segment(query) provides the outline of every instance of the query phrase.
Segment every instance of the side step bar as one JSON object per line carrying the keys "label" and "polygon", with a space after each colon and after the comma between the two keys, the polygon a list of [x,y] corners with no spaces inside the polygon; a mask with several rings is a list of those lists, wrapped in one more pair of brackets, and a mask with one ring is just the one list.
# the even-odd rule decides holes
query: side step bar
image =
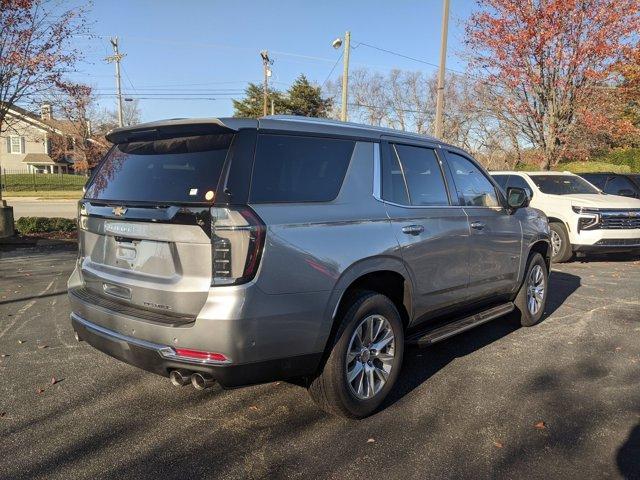
{"label": "side step bar", "polygon": [[407,343],[422,346],[430,345],[448,338],[507,314],[514,310],[515,306],[512,302],[508,302],[466,317],[440,325],[426,331],[419,332],[407,338]]}

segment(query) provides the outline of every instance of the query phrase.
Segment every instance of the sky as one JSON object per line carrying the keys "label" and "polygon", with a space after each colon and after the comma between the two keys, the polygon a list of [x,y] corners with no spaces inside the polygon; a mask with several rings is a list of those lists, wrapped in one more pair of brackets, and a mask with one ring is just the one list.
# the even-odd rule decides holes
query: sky
{"label": "sky", "polygon": [[[285,90],[301,72],[320,86],[328,79],[335,80],[342,74],[341,50],[332,49],[331,42],[349,29],[352,38],[351,69],[366,68],[384,73],[394,68],[432,73],[436,67],[371,48],[363,43],[438,65],[443,0],[368,0],[281,1],[155,0],[95,0],[90,12],[89,23],[95,37],[78,36],[73,40],[84,56],[73,79],[92,85],[102,107],[116,108],[114,66],[103,59],[112,53],[108,37],[119,36],[121,52],[127,54],[122,63],[122,82],[125,98],[138,97],[143,121],[179,117],[228,116],[233,113],[231,98],[240,98],[248,82],[262,83],[262,63],[259,52],[266,49],[273,60],[271,80],[275,88]],[[464,22],[475,7],[474,0],[451,0],[448,43],[447,68],[464,71],[463,48]]]}

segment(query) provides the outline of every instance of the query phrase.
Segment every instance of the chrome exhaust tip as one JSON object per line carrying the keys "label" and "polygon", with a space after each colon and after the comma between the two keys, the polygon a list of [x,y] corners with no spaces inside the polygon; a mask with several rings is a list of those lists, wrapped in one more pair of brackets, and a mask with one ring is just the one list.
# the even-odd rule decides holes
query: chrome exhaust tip
{"label": "chrome exhaust tip", "polygon": [[191,375],[191,382],[193,387],[197,390],[204,390],[209,388],[213,386],[215,382],[213,378],[208,375],[199,373],[195,373]]}
{"label": "chrome exhaust tip", "polygon": [[171,382],[174,386],[178,387],[187,385],[191,381],[190,379],[189,372],[184,370],[171,370],[169,377]]}

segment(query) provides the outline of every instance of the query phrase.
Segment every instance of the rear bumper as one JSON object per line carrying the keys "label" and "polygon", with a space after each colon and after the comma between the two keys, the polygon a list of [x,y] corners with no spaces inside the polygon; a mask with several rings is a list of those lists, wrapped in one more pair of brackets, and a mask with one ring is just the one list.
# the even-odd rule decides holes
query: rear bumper
{"label": "rear bumper", "polygon": [[202,362],[184,360],[171,357],[176,352],[169,346],[155,343],[124,335],[92,323],[72,312],[71,317],[72,326],[79,338],[104,353],[124,362],[158,375],[167,376],[171,370],[180,369],[209,374],[223,387],[230,388],[282,379],[293,378],[307,375],[315,370],[320,360],[321,354],[313,354],[245,364],[206,364]]}

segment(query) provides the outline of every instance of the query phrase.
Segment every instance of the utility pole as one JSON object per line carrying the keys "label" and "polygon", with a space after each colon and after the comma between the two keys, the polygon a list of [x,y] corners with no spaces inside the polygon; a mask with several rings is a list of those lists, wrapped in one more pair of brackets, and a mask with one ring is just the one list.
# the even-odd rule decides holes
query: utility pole
{"label": "utility pole", "polygon": [[443,0],[443,12],[442,23],[441,42],[440,59],[438,77],[436,111],[434,132],[436,138],[442,138],[443,132],[443,117],[444,99],[445,75],[447,48],[448,27],[449,13],[449,0]]}
{"label": "utility pole", "polygon": [[350,31],[345,32],[345,38],[343,56],[343,67],[342,90],[342,99],[341,120],[346,122],[348,117],[347,111],[348,97],[348,84],[349,66],[350,44]]}
{"label": "utility pole", "polygon": [[117,93],[118,111],[118,121],[119,127],[124,127],[123,110],[123,102],[121,86],[120,63],[123,58],[124,58],[125,54],[119,53],[119,48],[118,37],[112,37],[110,40],[113,48],[114,54],[106,58],[107,63],[115,63],[115,72]]}
{"label": "utility pole", "polygon": [[263,115],[266,116],[268,115],[268,96],[269,98],[268,89],[268,80],[271,75],[271,71],[270,67],[273,62],[270,60],[267,49],[260,52],[263,63],[264,82],[263,87]]}

